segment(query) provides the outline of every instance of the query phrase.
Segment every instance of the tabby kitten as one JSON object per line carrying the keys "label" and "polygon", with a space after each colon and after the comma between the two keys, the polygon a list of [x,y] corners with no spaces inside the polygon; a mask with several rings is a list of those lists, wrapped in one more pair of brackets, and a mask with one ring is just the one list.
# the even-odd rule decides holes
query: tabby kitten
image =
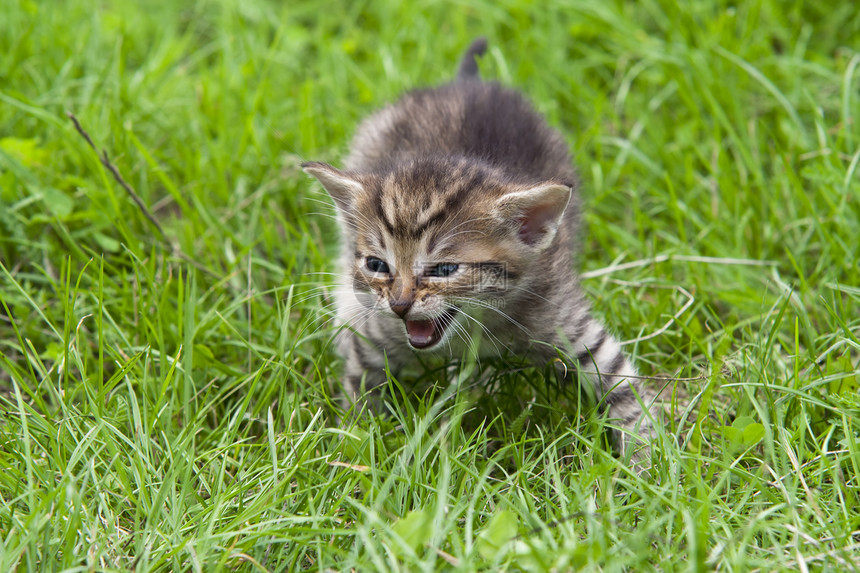
{"label": "tabby kitten", "polygon": [[484,53],[487,43],[479,38],[465,52],[455,81],[437,88],[413,91],[365,120],[357,130],[343,171],[316,161],[302,164],[325,188],[335,202],[342,238],[342,280],[336,302],[339,323],[348,329],[337,343],[345,362],[344,386],[349,399],[354,401],[385,382],[385,362],[395,374],[422,353],[460,353],[468,342],[471,323],[477,323],[490,343],[482,345],[481,354],[517,353],[540,365],[559,358],[558,347],[574,359],[622,432],[616,432],[616,446],[622,450],[651,436],[650,416],[644,416],[639,400],[650,401],[637,382],[636,371],[617,342],[591,314],[572,267],[580,210],[577,177],[565,142],[516,91],[479,79],[476,57]]}

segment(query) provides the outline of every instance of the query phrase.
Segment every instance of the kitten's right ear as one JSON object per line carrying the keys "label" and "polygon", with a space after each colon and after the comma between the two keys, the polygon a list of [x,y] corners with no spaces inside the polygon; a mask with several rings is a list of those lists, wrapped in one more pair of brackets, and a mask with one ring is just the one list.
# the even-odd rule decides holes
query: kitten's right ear
{"label": "kitten's right ear", "polygon": [[363,192],[363,188],[360,183],[345,173],[327,164],[319,162],[304,162],[301,166],[305,172],[314,177],[321,183],[328,193],[334,200],[338,208],[344,210],[348,210],[358,195]]}

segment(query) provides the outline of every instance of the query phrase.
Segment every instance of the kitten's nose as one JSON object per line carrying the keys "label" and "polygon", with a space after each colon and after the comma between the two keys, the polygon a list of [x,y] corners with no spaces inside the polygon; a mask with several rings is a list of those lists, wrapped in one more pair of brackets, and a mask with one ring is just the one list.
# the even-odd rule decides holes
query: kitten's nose
{"label": "kitten's nose", "polygon": [[389,301],[390,307],[393,312],[403,319],[410,309],[412,305],[412,300],[407,298],[401,298],[395,301]]}

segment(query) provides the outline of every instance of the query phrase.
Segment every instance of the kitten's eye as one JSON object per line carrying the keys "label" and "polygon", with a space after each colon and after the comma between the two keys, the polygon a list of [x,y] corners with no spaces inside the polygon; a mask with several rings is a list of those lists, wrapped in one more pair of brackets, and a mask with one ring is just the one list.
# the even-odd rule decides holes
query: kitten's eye
{"label": "kitten's eye", "polygon": [[367,257],[366,262],[366,267],[371,271],[375,273],[389,273],[389,268],[387,264],[379,258],[373,257]]}
{"label": "kitten's eye", "polygon": [[440,263],[435,265],[427,267],[425,270],[425,276],[434,277],[447,277],[456,272],[460,265],[456,263]]}

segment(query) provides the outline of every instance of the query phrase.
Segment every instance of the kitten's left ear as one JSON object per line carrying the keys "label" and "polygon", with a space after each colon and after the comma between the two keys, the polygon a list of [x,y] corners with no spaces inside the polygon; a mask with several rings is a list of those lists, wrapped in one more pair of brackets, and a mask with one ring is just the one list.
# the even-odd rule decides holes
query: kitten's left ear
{"label": "kitten's left ear", "polygon": [[327,164],[319,162],[304,162],[301,166],[305,172],[314,177],[320,182],[335,202],[338,208],[342,210],[349,210],[356,196],[363,192],[363,188],[360,183],[345,173]]}
{"label": "kitten's left ear", "polygon": [[496,204],[496,211],[503,218],[509,221],[513,220],[519,225],[518,236],[521,241],[529,246],[540,250],[548,246],[554,237],[566,208],[571,198],[572,190],[571,186],[556,184],[548,184],[521,191],[512,192],[501,197]]}

